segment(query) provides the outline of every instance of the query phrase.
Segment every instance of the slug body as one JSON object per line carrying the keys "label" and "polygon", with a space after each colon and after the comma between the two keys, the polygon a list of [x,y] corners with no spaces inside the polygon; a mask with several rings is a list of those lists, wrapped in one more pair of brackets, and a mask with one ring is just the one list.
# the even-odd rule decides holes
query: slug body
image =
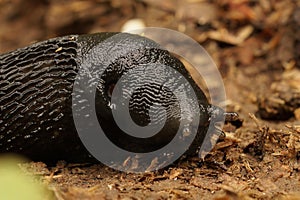
{"label": "slug body", "polygon": [[[155,135],[147,139],[134,137],[127,134],[120,130],[113,118],[112,109],[123,109],[119,107],[114,108],[111,104],[112,90],[118,92],[118,88],[115,87],[118,80],[128,71],[138,66],[143,66],[149,63],[161,64],[170,66],[182,74],[196,94],[197,100],[197,105],[200,109],[200,115],[197,124],[197,134],[188,152],[194,154],[203,141],[211,119],[221,119],[225,113],[220,109],[209,105],[205,95],[195,83],[180,61],[171,55],[165,50],[151,47],[156,43],[140,36],[122,33],[126,39],[104,44],[105,48],[110,49],[112,53],[107,54],[101,49],[97,49],[97,45],[117,34],[115,33],[100,33],[91,35],[74,35],[56,38],[41,42],[4,54],[0,55],[0,152],[12,152],[22,154],[34,160],[51,161],[62,159],[70,161],[88,161],[93,159],[80,140],[73,118],[73,111],[82,109],[86,106],[74,103],[72,112],[72,98],[74,82],[82,64],[90,60],[93,62],[99,58],[88,56],[91,51],[99,51],[99,56],[104,58],[108,56],[115,57],[114,61],[110,63],[101,75],[95,98],[95,105],[97,117],[101,126],[107,137],[117,145],[129,150],[140,152],[154,151],[169,143],[174,136],[173,132],[178,129],[180,120],[188,120],[194,116],[193,110],[186,119],[182,119],[180,112],[180,106],[176,101],[176,97],[169,89],[154,83],[133,92],[130,98],[129,109],[132,120],[140,126],[147,126],[151,120],[160,120],[162,113],[166,116],[165,126]],[[149,108],[155,104],[160,104],[167,110],[163,112],[154,112],[150,119]],[[119,47],[121,43],[135,44],[140,48],[130,51]],[[130,88],[132,83],[124,81],[123,86]],[[76,97],[80,103],[84,100],[83,96]],[[156,74],[153,79],[160,78],[160,74]],[[185,98],[189,98],[187,91]],[[178,84],[175,79],[174,85]],[[118,51],[118,55],[113,54]]]}

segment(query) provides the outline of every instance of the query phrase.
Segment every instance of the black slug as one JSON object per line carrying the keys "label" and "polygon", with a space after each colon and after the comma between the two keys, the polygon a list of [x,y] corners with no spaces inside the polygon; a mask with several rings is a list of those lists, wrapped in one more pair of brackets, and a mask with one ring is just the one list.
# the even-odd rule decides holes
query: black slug
{"label": "black slug", "polygon": [[[53,161],[61,159],[69,161],[88,161],[93,159],[82,143],[78,136],[73,117],[72,104],[72,98],[74,82],[82,63],[92,59],[87,56],[92,49],[105,40],[115,35],[117,33],[101,33],[89,35],[74,35],[56,38],[34,44],[30,46],[0,55],[0,152],[12,152],[22,154],[34,160]],[[114,48],[125,54],[108,54],[99,49],[99,57],[111,56],[116,58],[105,70],[100,78],[95,97],[95,106],[98,120],[107,137],[115,144],[129,151],[140,152],[146,152],[153,151],[162,147],[170,142],[179,126],[180,116],[180,106],[171,90],[161,85],[153,83],[137,90],[131,96],[129,106],[130,116],[135,123],[141,126],[146,126],[152,120],[161,120],[161,112],[154,112],[154,118],[149,116],[149,108],[155,104],[161,104],[165,109],[166,121],[164,126],[159,133],[147,139],[130,136],[119,129],[112,115],[111,97],[117,82],[124,73],[138,65],[145,65],[149,63],[162,64],[170,66],[182,74],[189,83],[197,96],[197,103],[200,109],[199,125],[196,136],[187,152],[194,154],[202,143],[211,120],[220,121],[224,117],[229,121],[236,116],[232,113],[226,113],[219,108],[210,105],[201,89],[197,86],[181,62],[167,51],[159,48],[146,48],[149,43],[156,44],[152,41],[140,36],[122,33],[125,39],[105,44],[107,48],[114,52]],[[120,49],[120,44],[133,42],[140,47],[131,51]],[[76,109],[84,109],[79,105],[74,105]],[[131,87],[129,83],[124,82],[125,87]],[[155,76],[160,78],[160,73]],[[177,81],[173,80],[176,87]]]}

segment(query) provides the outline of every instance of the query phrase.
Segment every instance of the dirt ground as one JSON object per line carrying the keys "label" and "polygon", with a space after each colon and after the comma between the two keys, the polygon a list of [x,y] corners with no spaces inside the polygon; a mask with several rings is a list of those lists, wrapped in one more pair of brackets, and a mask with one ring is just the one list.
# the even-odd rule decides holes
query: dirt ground
{"label": "dirt ground", "polygon": [[178,162],[163,170],[141,174],[119,172],[98,164],[75,164],[60,162],[55,166],[48,166],[43,163],[29,163],[22,166],[35,175],[53,191],[55,199],[206,199],[224,200],[231,199],[300,199],[300,0],[183,0],[179,1],[167,0],[131,0],[127,1],[117,0],[74,1],[68,0],[0,0],[0,54],[38,41],[62,35],[90,33],[108,31],[119,31],[126,21],[136,18],[142,19],[146,26],[164,27],[180,31],[195,39],[209,52],[222,74],[227,92],[227,110],[238,112],[243,122],[241,128],[235,124],[225,124],[226,139],[218,143],[206,157],[204,162],[200,162],[198,158],[189,158]]}

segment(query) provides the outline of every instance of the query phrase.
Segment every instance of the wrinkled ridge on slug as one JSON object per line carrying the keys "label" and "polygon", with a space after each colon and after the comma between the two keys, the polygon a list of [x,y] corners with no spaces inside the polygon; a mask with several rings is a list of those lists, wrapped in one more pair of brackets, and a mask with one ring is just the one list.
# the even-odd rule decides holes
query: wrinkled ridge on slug
{"label": "wrinkled ridge on slug", "polygon": [[23,48],[4,54],[0,56],[0,85],[1,89],[0,100],[1,109],[0,116],[0,151],[20,153],[35,159],[50,160],[56,157],[60,159],[60,153],[64,151],[68,153],[71,149],[66,148],[70,142],[75,144],[74,148],[79,150],[78,144],[80,141],[74,137],[72,133],[75,129],[73,124],[71,108],[71,96],[74,80],[78,72],[77,55],[78,48],[77,35],[52,39],[34,44],[28,47]]}

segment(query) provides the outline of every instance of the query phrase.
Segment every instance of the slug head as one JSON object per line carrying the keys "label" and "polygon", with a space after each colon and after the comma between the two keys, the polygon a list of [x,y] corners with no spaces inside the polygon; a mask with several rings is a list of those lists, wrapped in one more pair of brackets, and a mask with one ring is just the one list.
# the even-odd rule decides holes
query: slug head
{"label": "slug head", "polygon": [[[190,75],[181,62],[167,51],[151,40],[137,35],[123,33],[115,34],[95,35],[91,38],[86,36],[79,38],[81,45],[83,59],[87,59],[91,65],[87,71],[97,82],[95,98],[95,105],[97,117],[103,131],[110,140],[116,145],[121,148],[131,152],[144,153],[155,151],[169,144],[174,138],[178,139],[175,145],[179,150],[181,146],[191,153],[195,153],[204,140],[211,119],[214,113],[209,110],[210,106],[204,94],[192,79]],[[113,113],[122,113],[117,116]],[[153,132],[152,135],[147,132]],[[174,148],[174,152],[178,149]]]}

